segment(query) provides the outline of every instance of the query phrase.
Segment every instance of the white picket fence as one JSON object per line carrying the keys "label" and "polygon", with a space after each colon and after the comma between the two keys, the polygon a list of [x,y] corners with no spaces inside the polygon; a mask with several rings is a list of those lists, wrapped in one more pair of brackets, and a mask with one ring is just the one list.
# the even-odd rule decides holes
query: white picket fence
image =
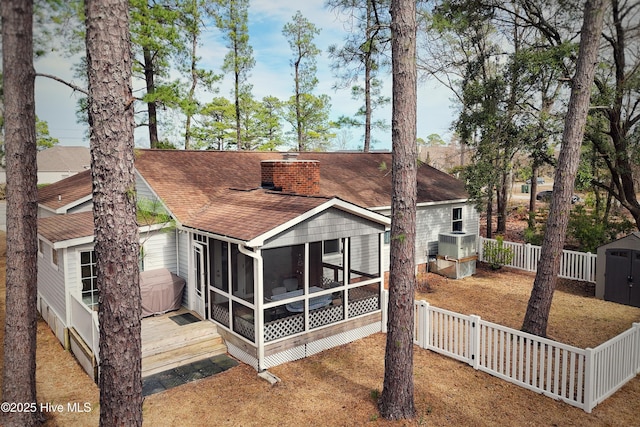
{"label": "white picket fence", "polygon": [[[415,301],[414,343],[422,348],[434,351],[466,363],[477,369],[525,388],[580,408],[589,413],[598,404],[610,396],[640,372],[640,323],[634,323],[632,328],[593,349],[582,349],[543,338],[486,321],[475,315],[464,315],[432,306],[424,301]],[[386,320],[388,316],[388,291],[384,290],[383,299],[383,332],[386,332]]]}
{"label": "white picket fence", "polygon": [[[560,271],[558,277],[595,283],[596,279],[595,273],[597,254],[587,253],[567,250],[563,250],[561,261]],[[541,251],[541,247],[525,243],[517,243],[504,241],[502,245],[512,251],[513,255],[512,261],[503,265],[515,268],[533,272],[537,271],[537,267]],[[498,240],[492,239],[488,239],[480,236],[478,243],[478,261],[487,261],[484,255],[484,251],[485,243],[496,244]]]}

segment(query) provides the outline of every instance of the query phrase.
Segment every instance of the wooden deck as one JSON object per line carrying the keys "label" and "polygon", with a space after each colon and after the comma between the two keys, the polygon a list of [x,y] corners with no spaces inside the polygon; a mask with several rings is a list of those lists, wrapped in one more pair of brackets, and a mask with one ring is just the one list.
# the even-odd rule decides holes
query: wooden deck
{"label": "wooden deck", "polygon": [[181,326],[169,318],[173,316],[188,313],[198,317],[196,314],[181,307],[180,310],[157,316],[147,317],[142,320],[142,376],[144,377],[227,352],[227,348],[218,332],[214,323],[204,320],[186,324]]}

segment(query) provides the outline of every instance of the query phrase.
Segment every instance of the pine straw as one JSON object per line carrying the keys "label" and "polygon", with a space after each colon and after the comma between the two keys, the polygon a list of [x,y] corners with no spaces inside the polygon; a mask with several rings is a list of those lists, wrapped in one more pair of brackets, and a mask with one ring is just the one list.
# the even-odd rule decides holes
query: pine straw
{"label": "pine straw", "polygon": [[[252,367],[242,364],[220,374],[147,397],[143,406],[145,426],[183,425],[188,426],[210,425],[225,426],[360,426],[364,425],[397,426],[429,425],[436,426],[462,425],[485,426],[503,425],[532,426],[546,425],[577,426],[602,426],[637,425],[637,415],[640,409],[640,380],[636,378],[588,414],[582,410],[537,394],[473,369],[468,365],[415,347],[414,365],[416,418],[409,421],[389,422],[379,418],[375,400],[383,381],[385,334],[376,334],[353,343],[329,350],[303,360],[282,365],[271,369],[283,382],[273,386],[258,377]],[[480,268],[473,278],[453,280],[427,274],[429,292],[418,295],[434,305],[468,314],[477,314],[485,319],[519,328],[534,276],[504,269],[496,273]],[[593,289],[581,283],[562,281],[555,296],[549,331],[556,339],[581,347],[594,346],[628,328],[632,321],[640,321],[640,310],[597,300],[588,295]],[[98,426],[98,389],[69,354],[65,352],[47,326],[40,320],[38,332],[37,378],[38,398],[40,402],[90,402],[95,410],[87,414],[48,414],[48,426]],[[2,292],[0,316],[4,317],[4,292]]]}

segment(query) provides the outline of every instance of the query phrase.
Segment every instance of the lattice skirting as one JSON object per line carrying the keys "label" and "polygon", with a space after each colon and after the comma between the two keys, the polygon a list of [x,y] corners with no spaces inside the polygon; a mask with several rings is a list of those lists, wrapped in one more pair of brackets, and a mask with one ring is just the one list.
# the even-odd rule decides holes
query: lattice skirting
{"label": "lattice skirting", "polygon": [[357,340],[381,331],[381,322],[375,322],[368,325],[321,339],[281,352],[265,357],[263,369],[267,369],[281,364],[301,359],[331,348]]}
{"label": "lattice skirting", "polygon": [[255,370],[259,370],[258,365],[258,360],[254,356],[250,355],[238,347],[229,342],[226,342],[227,346],[228,353],[237,359],[248,365],[252,366]]}
{"label": "lattice skirting", "polygon": [[229,327],[229,312],[227,308],[217,304],[211,304],[211,313],[214,320],[220,323],[225,326]]}
{"label": "lattice skirting", "polygon": [[253,320],[249,320],[236,316],[234,319],[234,331],[239,334],[255,343],[255,328]]}
{"label": "lattice skirting", "polygon": [[348,314],[349,318],[351,318],[378,310],[380,307],[379,303],[379,299],[377,295],[371,297],[356,301],[350,301],[348,309]]}

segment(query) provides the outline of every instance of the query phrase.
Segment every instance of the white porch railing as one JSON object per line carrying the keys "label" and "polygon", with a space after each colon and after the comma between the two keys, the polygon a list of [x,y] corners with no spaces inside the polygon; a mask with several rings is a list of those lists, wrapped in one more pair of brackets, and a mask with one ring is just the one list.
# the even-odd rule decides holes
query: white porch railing
{"label": "white porch railing", "polygon": [[[627,331],[593,349],[581,349],[482,320],[479,316],[460,314],[432,306],[424,301],[415,301],[414,343],[419,346],[467,363],[475,368],[525,388],[568,403],[590,413],[595,406],[606,399],[640,372],[640,323],[636,323]],[[383,293],[383,332],[386,332],[388,290]]]}
{"label": "white porch railing", "polygon": [[[560,269],[558,277],[584,281],[595,283],[595,273],[597,254],[587,253],[567,250],[563,250]],[[513,259],[506,266],[533,272],[537,271],[537,265],[540,258],[541,247],[529,244],[503,241],[503,246],[510,249],[513,254]],[[487,261],[483,253],[485,242],[496,243],[496,239],[488,239],[480,236],[478,243],[478,261]]]}
{"label": "white porch railing", "polygon": [[92,351],[95,357],[97,362],[99,362],[99,325],[97,313],[89,308],[79,299],[75,296],[71,294],[71,326],[75,329]]}

